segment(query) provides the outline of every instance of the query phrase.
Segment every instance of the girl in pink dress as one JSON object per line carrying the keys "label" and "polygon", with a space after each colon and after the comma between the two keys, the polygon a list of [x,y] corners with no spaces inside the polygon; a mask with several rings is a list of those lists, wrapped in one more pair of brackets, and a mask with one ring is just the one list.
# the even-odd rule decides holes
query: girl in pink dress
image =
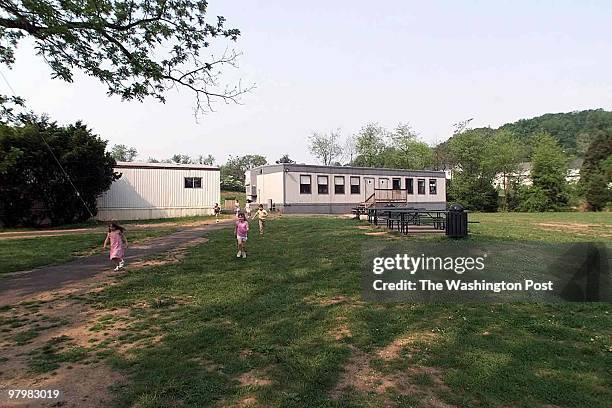
{"label": "girl in pink dress", "polygon": [[246,251],[245,244],[247,240],[249,225],[244,213],[238,213],[238,219],[235,226],[235,232],[237,240],[237,248],[238,246],[237,258],[246,258],[247,256]]}
{"label": "girl in pink dress", "polygon": [[103,246],[105,249],[110,240],[110,259],[114,262],[115,266],[114,271],[117,271],[124,267],[124,256],[125,248],[127,248],[127,240],[124,234],[125,229],[116,223],[112,222],[109,226],[109,231],[104,242]]}

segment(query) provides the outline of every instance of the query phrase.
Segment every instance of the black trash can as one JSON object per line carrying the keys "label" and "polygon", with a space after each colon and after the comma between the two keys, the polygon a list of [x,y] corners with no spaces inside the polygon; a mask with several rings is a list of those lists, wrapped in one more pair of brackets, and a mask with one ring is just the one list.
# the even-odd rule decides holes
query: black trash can
{"label": "black trash can", "polygon": [[460,238],[468,236],[468,220],[467,213],[464,209],[464,207],[459,204],[452,204],[447,212],[446,228],[445,232],[447,236],[455,238]]}

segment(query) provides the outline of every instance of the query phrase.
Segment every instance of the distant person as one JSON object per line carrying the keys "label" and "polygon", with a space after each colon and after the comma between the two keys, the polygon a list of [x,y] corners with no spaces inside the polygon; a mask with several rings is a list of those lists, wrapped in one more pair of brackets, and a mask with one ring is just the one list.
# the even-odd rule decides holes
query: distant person
{"label": "distant person", "polygon": [[241,212],[240,207],[240,206],[239,202],[235,202],[235,206],[234,210],[236,218],[238,218],[239,213]]}
{"label": "distant person", "polygon": [[236,234],[238,250],[236,258],[246,258],[247,256],[245,246],[245,244],[248,238],[249,225],[244,213],[239,213],[237,219],[235,229],[235,234]]}
{"label": "distant person", "polygon": [[263,204],[260,204],[258,209],[252,218],[258,217],[259,227],[259,232],[260,236],[264,236],[265,224],[267,219],[268,213],[264,208]]}
{"label": "distant person", "polygon": [[246,200],[245,208],[246,216],[247,218],[251,218],[251,200]]}
{"label": "distant person", "polygon": [[219,221],[219,217],[221,209],[218,203],[215,203],[214,208],[214,214],[216,219],[216,223],[220,222]]}
{"label": "distant person", "polygon": [[103,247],[105,249],[110,240],[110,259],[115,265],[114,271],[118,271],[124,267],[124,256],[128,243],[125,234],[125,229],[113,221],[109,226],[109,228]]}

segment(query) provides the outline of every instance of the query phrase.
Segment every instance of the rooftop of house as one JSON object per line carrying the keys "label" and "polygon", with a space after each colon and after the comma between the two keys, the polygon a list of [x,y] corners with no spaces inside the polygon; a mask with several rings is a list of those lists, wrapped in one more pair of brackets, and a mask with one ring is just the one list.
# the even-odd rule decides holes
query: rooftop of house
{"label": "rooftop of house", "polygon": [[204,170],[219,171],[219,167],[199,164],[189,164],[167,163],[159,163],[137,162],[127,162],[117,161],[114,167],[117,168],[128,168],[151,169],[169,169],[192,170]]}
{"label": "rooftop of house", "polygon": [[393,174],[402,175],[405,173],[415,173],[443,177],[445,173],[443,170],[417,170],[393,168],[373,167],[339,166],[332,166],[290,163],[281,163],[279,164],[272,164],[255,167],[249,170],[251,171],[265,169],[269,172],[286,171],[322,172],[331,173],[344,173],[367,174]]}

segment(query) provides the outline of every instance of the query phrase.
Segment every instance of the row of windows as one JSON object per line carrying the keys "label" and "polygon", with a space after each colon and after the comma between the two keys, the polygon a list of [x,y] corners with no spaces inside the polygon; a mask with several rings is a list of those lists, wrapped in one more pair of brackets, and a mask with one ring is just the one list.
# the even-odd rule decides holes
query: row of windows
{"label": "row of windows", "polygon": [[[300,194],[312,194],[311,181],[311,175],[300,175]],[[318,194],[329,194],[328,176],[320,174],[317,178],[317,190]],[[334,176],[334,194],[345,194],[345,176]],[[360,176],[350,176],[350,194],[361,194]],[[426,179],[419,178],[417,181],[417,193],[424,196],[426,189]],[[405,188],[408,194],[414,194],[414,178],[405,178]],[[433,195],[437,194],[437,179],[429,179],[429,194]],[[401,178],[392,178],[392,190],[401,190]],[[386,178],[379,178],[379,188],[385,188],[389,180]]]}

